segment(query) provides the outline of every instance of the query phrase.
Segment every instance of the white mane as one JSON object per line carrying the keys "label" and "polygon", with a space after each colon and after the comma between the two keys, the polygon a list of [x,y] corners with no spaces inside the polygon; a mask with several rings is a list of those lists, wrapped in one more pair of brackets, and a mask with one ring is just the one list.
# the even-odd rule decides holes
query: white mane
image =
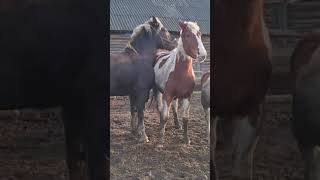
{"label": "white mane", "polygon": [[200,27],[198,26],[196,22],[194,22],[188,21],[190,22],[185,22],[185,24],[187,24],[188,29],[194,33],[198,33],[196,32],[200,31]]}

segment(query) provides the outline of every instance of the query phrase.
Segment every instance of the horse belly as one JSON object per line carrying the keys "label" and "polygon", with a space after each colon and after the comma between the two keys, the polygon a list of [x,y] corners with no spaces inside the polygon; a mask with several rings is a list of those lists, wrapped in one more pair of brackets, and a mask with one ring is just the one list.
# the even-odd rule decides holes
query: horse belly
{"label": "horse belly", "polygon": [[224,116],[228,116],[238,114],[247,114],[256,109],[260,103],[262,103],[264,97],[267,92],[268,84],[268,73],[264,74],[258,73],[255,76],[251,75],[245,76],[242,74],[236,75],[238,74],[228,74],[224,76],[222,75],[224,78],[220,79],[215,78],[214,87],[214,97],[215,111],[217,115]]}
{"label": "horse belly", "polygon": [[169,79],[167,83],[166,82],[165,91],[163,92],[167,93],[172,94],[174,98],[175,97],[176,97],[180,99],[192,97],[191,96],[195,87],[195,80],[193,76],[187,76],[182,78],[177,79],[169,77]]}

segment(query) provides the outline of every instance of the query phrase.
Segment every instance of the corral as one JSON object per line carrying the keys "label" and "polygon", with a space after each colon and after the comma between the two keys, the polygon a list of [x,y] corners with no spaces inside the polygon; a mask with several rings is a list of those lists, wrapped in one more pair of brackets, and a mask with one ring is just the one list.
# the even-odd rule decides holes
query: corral
{"label": "corral", "polygon": [[[192,100],[190,124],[190,131],[191,147],[185,147],[182,142],[182,131],[174,130],[172,114],[167,127],[166,146],[163,151],[159,151],[153,146],[159,135],[159,116],[151,109],[146,114],[146,132],[150,138],[150,144],[137,144],[130,131],[130,117],[127,98],[117,98],[111,99],[111,141],[111,179],[185,179],[192,178],[205,179],[209,174],[209,161],[208,156],[209,152],[206,134],[206,124],[198,93],[194,93]],[[48,113],[44,112],[41,118],[37,117],[40,112],[34,111],[18,116],[16,120],[11,119],[11,113],[1,112],[0,127],[0,180],[7,180],[66,180],[66,165],[64,159],[64,142],[62,121],[55,116],[48,117]],[[256,179],[303,180],[303,164],[295,141],[290,131],[289,117],[291,119],[291,96],[273,96],[268,98],[268,120],[264,127],[255,156],[254,170]],[[227,180],[230,173],[227,161],[223,161],[223,150],[218,146],[217,159],[221,176],[223,180]],[[154,178],[149,178],[150,173]]]}

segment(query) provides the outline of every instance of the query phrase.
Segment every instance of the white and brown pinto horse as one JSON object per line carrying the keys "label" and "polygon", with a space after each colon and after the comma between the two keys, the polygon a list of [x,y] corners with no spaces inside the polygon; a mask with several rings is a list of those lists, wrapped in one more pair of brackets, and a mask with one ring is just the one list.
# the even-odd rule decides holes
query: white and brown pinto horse
{"label": "white and brown pinto horse", "polygon": [[[214,43],[215,51],[214,55],[213,102],[213,122],[210,123],[211,129],[211,135],[210,140],[211,146],[211,167],[215,168],[214,163],[214,153],[216,141],[216,129],[218,118],[223,127],[224,135],[224,139],[227,140],[227,154],[233,157],[232,175],[233,179],[252,179],[253,155],[256,145],[258,141],[264,116],[261,116],[263,104],[270,83],[272,69],[270,60],[271,58],[271,45],[267,30],[265,25],[263,13],[264,0],[214,0],[215,13],[213,23],[214,32],[215,38]],[[216,169],[211,170],[214,173]]]}
{"label": "white and brown pinto horse", "polygon": [[[157,89],[162,93],[158,95],[158,107],[160,110],[160,142],[159,147],[163,146],[164,140],[165,129],[169,116],[169,112],[171,104],[174,99],[178,99],[182,101],[183,115],[182,113],[184,132],[184,140],[186,144],[191,144],[188,135],[188,124],[190,104],[190,98],[195,86],[195,76],[192,64],[194,60],[199,58],[205,59],[207,53],[201,40],[201,35],[199,26],[194,22],[185,22],[179,21],[179,25],[181,29],[177,47],[170,51],[159,49],[156,53],[154,70],[155,72],[155,80]],[[175,110],[175,124],[177,128],[181,127],[177,118]],[[174,107],[178,104],[174,103]]]}

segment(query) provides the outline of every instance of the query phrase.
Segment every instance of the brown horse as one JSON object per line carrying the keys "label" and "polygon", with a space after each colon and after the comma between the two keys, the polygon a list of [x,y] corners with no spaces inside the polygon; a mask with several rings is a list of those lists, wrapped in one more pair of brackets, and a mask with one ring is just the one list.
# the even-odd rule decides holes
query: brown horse
{"label": "brown horse", "polygon": [[[193,69],[192,62],[199,57],[200,59],[208,55],[201,40],[201,35],[199,26],[193,22],[181,22],[180,20],[179,25],[181,29],[180,36],[177,47],[171,51],[161,50],[161,49],[156,52],[156,63],[154,68],[155,74],[155,80],[157,88],[163,95],[163,99],[158,98],[158,102],[163,102],[163,105],[160,105],[160,142],[159,147],[162,147],[164,142],[164,137],[166,124],[169,117],[169,112],[172,101],[177,98],[182,101],[183,115],[182,114],[184,130],[184,140],[186,144],[191,144],[188,135],[188,123],[191,95],[195,86],[195,77]],[[175,124],[177,128],[181,127],[175,114]]]}
{"label": "brown horse", "polygon": [[252,171],[253,155],[261,129],[263,118],[260,118],[261,108],[268,88],[272,70],[270,59],[271,59],[271,45],[267,30],[263,18],[263,0],[216,0],[214,3],[215,10],[214,21],[214,44],[215,50],[214,57],[213,100],[214,118],[211,124],[211,154],[212,158],[211,165],[216,177],[214,161],[214,156],[216,140],[216,127],[219,118],[221,121],[224,133],[224,138],[228,143],[227,151],[233,158],[232,178],[237,179],[252,179]]}
{"label": "brown horse", "polygon": [[291,71],[294,82],[293,101],[292,111],[293,115],[292,122],[292,130],[295,137],[298,142],[299,148],[306,165],[305,178],[307,180],[320,180],[320,148],[319,150],[320,142],[319,138],[320,136],[320,115],[319,111],[320,103],[320,98],[319,94],[320,90],[320,32],[316,33],[310,33],[304,36],[302,40],[299,41],[291,57]]}

